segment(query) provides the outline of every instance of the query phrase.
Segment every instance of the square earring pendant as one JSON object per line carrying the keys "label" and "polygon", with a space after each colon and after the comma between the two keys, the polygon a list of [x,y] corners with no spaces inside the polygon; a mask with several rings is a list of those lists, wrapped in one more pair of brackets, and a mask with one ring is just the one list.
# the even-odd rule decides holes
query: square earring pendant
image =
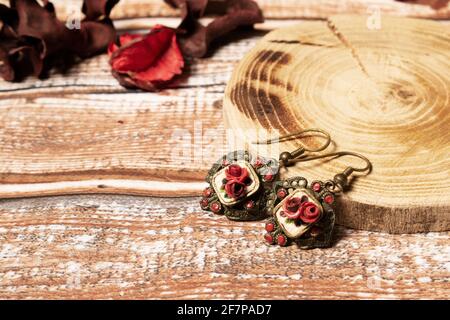
{"label": "square earring pendant", "polygon": [[330,246],[335,219],[335,214],[332,205],[335,199],[334,193],[330,192],[322,181],[314,181],[309,186],[306,179],[302,177],[295,177],[282,181],[278,181],[273,184],[272,190],[268,197],[267,203],[268,209],[272,216],[265,226],[266,231],[265,240],[270,244],[277,244],[284,247],[290,243],[296,243],[301,249],[309,249]]}
{"label": "square earring pendant", "polygon": [[267,214],[267,197],[271,191],[271,185],[278,175],[279,169],[278,161],[274,159],[258,156],[254,158],[246,151],[236,151],[228,154],[219,159],[212,167],[207,174],[206,181],[210,185],[203,192],[203,197],[200,202],[200,205],[203,210],[211,211],[218,214],[223,214],[228,218],[232,220],[256,220],[265,218]]}

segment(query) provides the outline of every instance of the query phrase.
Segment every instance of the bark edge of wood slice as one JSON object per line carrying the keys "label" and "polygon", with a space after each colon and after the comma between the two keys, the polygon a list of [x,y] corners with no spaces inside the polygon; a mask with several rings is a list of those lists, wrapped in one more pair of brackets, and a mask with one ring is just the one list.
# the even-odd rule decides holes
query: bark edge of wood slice
{"label": "bark edge of wood slice", "polygon": [[[450,30],[437,22],[415,19],[382,16],[379,28],[372,28],[364,16],[339,15],[331,17],[326,21],[309,21],[268,33],[238,64],[226,88],[223,111],[226,127],[238,142],[253,153],[278,157],[279,151],[290,151],[299,146],[300,140],[285,142],[277,147],[271,146],[261,151],[261,145],[253,145],[251,141],[310,128],[322,128],[330,133],[335,143],[328,151],[346,150],[361,153],[371,160],[374,168],[370,175],[352,180],[351,189],[340,197],[337,206],[337,223],[352,228],[393,233],[408,233],[450,230]],[[331,178],[350,164],[361,165],[356,158],[343,157],[333,161],[321,160],[298,164],[282,172],[281,178],[299,176],[312,180]],[[317,136],[300,141],[311,148],[321,142]]]}

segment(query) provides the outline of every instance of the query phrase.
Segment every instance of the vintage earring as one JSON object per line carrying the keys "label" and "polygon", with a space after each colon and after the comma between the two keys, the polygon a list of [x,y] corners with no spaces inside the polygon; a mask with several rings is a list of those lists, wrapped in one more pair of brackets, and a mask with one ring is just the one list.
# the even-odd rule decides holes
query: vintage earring
{"label": "vintage earring", "polygon": [[[228,218],[232,220],[256,220],[265,218],[267,215],[267,197],[271,191],[271,184],[278,176],[280,163],[282,163],[281,157],[285,157],[286,152],[280,153],[280,162],[272,158],[267,158],[260,156],[252,157],[250,153],[246,151],[234,151],[220,158],[212,167],[209,171],[206,177],[206,181],[209,185],[203,192],[203,196],[200,203],[202,209],[218,214],[223,214]],[[312,134],[319,135],[325,139],[324,144],[314,149],[310,149],[301,147],[289,154],[291,159],[304,156],[305,152],[316,152],[321,151],[328,147],[331,140],[329,134],[322,130],[318,129],[310,129],[280,137],[277,141],[282,141],[296,137],[302,138]],[[272,140],[265,143],[271,143],[276,140]]]}
{"label": "vintage earring", "polygon": [[336,195],[342,193],[348,186],[348,179],[353,172],[364,172],[368,175],[372,168],[371,162],[365,157],[359,154],[351,152],[337,152],[328,154],[298,159],[290,159],[283,162],[282,166],[288,166],[298,162],[307,161],[324,158],[335,158],[343,156],[351,156],[359,158],[367,163],[363,168],[348,167],[341,173],[335,175],[333,180],[321,181],[313,181],[310,185],[304,177],[295,177],[275,182],[267,200],[268,209],[272,216],[265,225],[265,240],[270,244],[276,244],[284,246],[295,241],[300,248],[305,249],[329,247],[335,220],[335,213],[333,207]]}

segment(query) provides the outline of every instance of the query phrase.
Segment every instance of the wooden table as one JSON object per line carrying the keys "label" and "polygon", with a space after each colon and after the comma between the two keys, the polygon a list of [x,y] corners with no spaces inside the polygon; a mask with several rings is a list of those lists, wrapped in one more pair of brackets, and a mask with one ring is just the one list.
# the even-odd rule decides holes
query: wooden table
{"label": "wooden table", "polygon": [[[448,19],[450,15],[449,5],[438,10],[426,5],[403,4],[387,0],[369,1],[355,0],[344,6],[338,1],[291,1],[266,1],[260,1],[268,20],[254,31],[239,32],[223,41],[210,57],[190,62],[189,75],[172,88],[157,94],[125,90],[110,75],[107,57],[103,55],[83,62],[65,74],[55,74],[46,80],[29,79],[21,83],[0,83],[0,192],[6,197],[21,195],[46,195],[32,190],[35,185],[50,191],[53,183],[63,181],[63,188],[68,194],[77,193],[76,183],[81,179],[89,184],[84,192],[141,193],[146,197],[121,195],[64,195],[0,200],[0,298],[101,299],[162,298],[309,299],[325,299],[419,298],[450,299],[450,249],[449,232],[395,235],[354,230],[338,227],[333,248],[300,251],[293,247],[283,248],[266,246],[262,240],[263,222],[231,222],[222,217],[200,211],[198,203],[203,178],[212,161],[224,153],[225,146],[195,136],[200,125],[204,132],[213,129],[223,135],[221,104],[224,88],[234,66],[267,30],[297,22],[302,18],[322,18],[334,13],[346,12],[350,6],[355,13],[367,14],[368,6],[380,9],[382,13]],[[156,1],[123,0],[113,13],[119,30],[140,30],[156,23],[177,25],[176,12]],[[210,151],[193,160],[193,151],[210,146]],[[188,140],[178,140],[175,130],[188,134]],[[59,11],[64,15],[63,1],[54,1]],[[179,145],[186,145],[188,149],[178,150]]]}

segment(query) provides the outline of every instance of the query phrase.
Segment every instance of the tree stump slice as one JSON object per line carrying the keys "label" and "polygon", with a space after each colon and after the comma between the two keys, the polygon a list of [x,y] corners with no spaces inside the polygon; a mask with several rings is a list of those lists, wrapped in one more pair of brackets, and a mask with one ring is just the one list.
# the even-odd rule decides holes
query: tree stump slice
{"label": "tree stump slice", "polygon": [[[450,222],[450,29],[432,21],[381,16],[381,29],[368,29],[366,16],[333,16],[326,21],[311,21],[271,32],[258,43],[237,66],[227,87],[224,99],[224,115],[226,127],[248,143],[247,147],[255,154],[257,146],[250,144],[256,137],[273,133],[286,134],[309,128],[323,128],[331,134],[335,144],[329,149],[353,151],[366,155],[372,162],[373,170],[370,175],[353,179],[351,189],[339,198],[337,217],[338,223],[352,228],[393,233],[407,233],[450,230]],[[282,178],[300,175],[310,180],[331,178],[350,164],[358,165],[359,161],[348,157],[343,157],[333,161],[321,160],[298,164],[282,172]],[[307,140],[283,142],[277,152],[271,152],[270,156],[277,157],[279,151],[292,150],[302,143],[310,147],[321,143],[316,136]]]}

